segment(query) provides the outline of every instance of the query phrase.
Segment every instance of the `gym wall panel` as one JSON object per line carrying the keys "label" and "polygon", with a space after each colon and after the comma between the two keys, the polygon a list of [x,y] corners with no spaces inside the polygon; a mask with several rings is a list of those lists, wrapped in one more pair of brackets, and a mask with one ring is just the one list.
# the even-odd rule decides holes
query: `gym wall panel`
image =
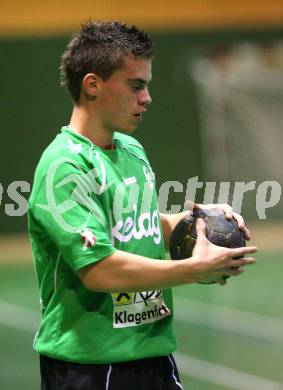
{"label": "gym wall panel", "polygon": [[[68,123],[72,107],[71,101],[67,93],[59,86],[58,68],[61,56],[69,37],[1,39],[0,44],[0,68],[1,82],[0,105],[1,116],[0,193],[0,232],[22,231],[26,229],[26,215],[8,217],[4,207],[11,203],[17,209],[17,204],[7,193],[9,185],[14,181],[24,181],[32,185],[33,171],[43,150],[62,126]],[[154,33],[156,52],[153,68],[153,78],[150,88],[153,100],[143,122],[134,135],[144,144],[156,174],[158,186],[166,180],[179,180],[185,186],[188,178],[199,175],[199,180],[203,180],[203,174],[200,141],[200,131],[197,110],[196,93],[194,85],[187,72],[188,63],[203,49],[214,45],[247,39],[261,41],[270,41],[283,35],[281,30],[267,32],[230,31],[198,33]],[[170,202],[183,204],[184,192],[170,197]],[[21,193],[25,200],[30,193]]]}
{"label": "gym wall panel", "polygon": [[199,1],[187,0],[164,1],[160,0],[144,0],[140,2],[134,2],[130,0],[110,0],[106,1],[96,0],[71,1],[63,0],[59,1],[51,0],[47,1],[29,0],[22,1],[16,0],[12,2],[2,2],[0,16],[0,35],[4,36],[27,35],[55,35],[60,34],[78,29],[81,22],[90,18],[106,20],[122,20],[128,23],[135,23],[151,30],[202,30],[214,28],[220,29],[233,27],[242,28],[252,28],[281,27],[283,18],[283,4],[282,0],[261,1],[257,0],[203,0]]}

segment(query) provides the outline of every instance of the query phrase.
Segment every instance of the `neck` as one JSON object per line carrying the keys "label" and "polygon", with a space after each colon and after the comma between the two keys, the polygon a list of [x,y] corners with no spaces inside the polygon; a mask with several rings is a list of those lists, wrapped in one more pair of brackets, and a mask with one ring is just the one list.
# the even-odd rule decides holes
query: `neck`
{"label": "neck", "polygon": [[69,126],[72,130],[86,137],[92,141],[96,145],[102,148],[109,149],[113,142],[113,132],[105,130],[96,116],[90,113],[88,109],[82,105],[74,106]]}

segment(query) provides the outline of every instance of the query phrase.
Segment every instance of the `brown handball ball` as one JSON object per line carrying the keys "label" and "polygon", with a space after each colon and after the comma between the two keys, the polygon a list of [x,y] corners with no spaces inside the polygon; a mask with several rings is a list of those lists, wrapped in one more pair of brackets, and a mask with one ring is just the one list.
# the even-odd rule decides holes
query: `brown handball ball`
{"label": "brown handball ball", "polygon": [[[179,260],[191,257],[196,240],[196,222],[198,218],[202,218],[205,222],[206,226],[206,235],[209,241],[214,244],[222,247],[233,248],[242,247],[246,246],[245,236],[243,231],[239,229],[237,222],[233,219],[230,220],[226,219],[224,212],[216,208],[207,210],[201,209],[194,209],[192,213],[188,213],[176,226],[172,233],[170,243],[170,254],[172,260]],[[216,283],[216,281],[211,280],[209,281],[203,281],[199,283],[209,284]],[[223,276],[226,279],[230,276]]]}

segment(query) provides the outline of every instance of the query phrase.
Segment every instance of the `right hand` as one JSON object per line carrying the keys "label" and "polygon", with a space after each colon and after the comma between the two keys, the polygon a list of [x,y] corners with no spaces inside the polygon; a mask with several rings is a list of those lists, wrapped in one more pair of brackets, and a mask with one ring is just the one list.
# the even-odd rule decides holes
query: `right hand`
{"label": "right hand", "polygon": [[[196,225],[197,237],[191,260],[195,263],[196,276],[197,282],[206,282],[215,281],[221,285],[225,285],[226,283],[224,276],[236,276],[242,273],[244,266],[255,263],[255,259],[251,257],[242,257],[248,254],[257,252],[257,247],[251,246],[231,249],[214,245],[207,239],[205,231],[205,223],[203,219],[199,218]],[[237,259],[234,257],[240,257]]]}

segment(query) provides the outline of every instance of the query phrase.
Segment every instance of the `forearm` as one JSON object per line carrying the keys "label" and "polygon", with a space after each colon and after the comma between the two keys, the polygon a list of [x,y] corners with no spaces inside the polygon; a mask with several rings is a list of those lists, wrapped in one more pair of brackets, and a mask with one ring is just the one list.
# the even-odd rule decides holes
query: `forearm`
{"label": "forearm", "polygon": [[168,246],[170,241],[171,235],[175,227],[179,221],[187,215],[187,214],[191,211],[187,210],[186,211],[176,214],[160,214],[161,223],[162,227],[163,235],[166,247]]}
{"label": "forearm", "polygon": [[79,271],[79,277],[87,288],[93,291],[110,292],[125,291],[130,292],[145,291],[176,286],[197,281],[194,270],[194,263],[190,264],[188,260],[175,261],[165,260],[156,260],[118,250],[112,255],[91,266],[86,267]]}

